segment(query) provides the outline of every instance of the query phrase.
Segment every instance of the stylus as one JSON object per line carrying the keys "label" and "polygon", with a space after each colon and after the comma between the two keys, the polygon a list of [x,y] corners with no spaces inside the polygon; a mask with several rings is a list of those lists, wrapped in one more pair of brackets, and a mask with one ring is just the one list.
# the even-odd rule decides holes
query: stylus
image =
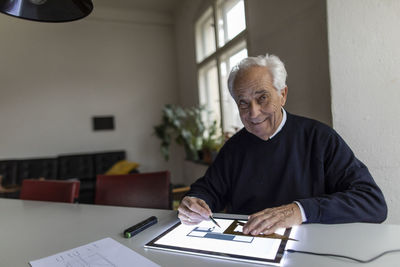
{"label": "stylus", "polygon": [[213,223],[219,227],[220,229],[221,227],[220,226],[212,216],[211,214],[209,217]]}
{"label": "stylus", "polygon": [[157,223],[157,218],[154,216],[152,216],[147,219],[125,230],[124,231],[124,237],[126,238],[130,238],[144,230],[153,225]]}

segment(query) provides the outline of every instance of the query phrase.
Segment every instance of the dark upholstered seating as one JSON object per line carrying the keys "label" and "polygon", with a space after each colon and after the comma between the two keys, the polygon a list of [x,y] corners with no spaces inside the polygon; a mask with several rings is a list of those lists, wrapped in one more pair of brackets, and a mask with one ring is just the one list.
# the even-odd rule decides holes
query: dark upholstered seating
{"label": "dark upholstered seating", "polygon": [[75,199],[79,197],[79,189],[80,181],[67,181],[49,180],[45,180],[25,179],[22,184],[20,196],[20,199],[27,200],[36,200],[45,201],[62,202],[73,203]]}
{"label": "dark upholstered seating", "polygon": [[17,179],[17,161],[15,160],[4,160],[0,161],[0,176],[1,174],[3,178],[2,182],[2,185],[14,185],[18,184]]}
{"label": "dark upholstered seating", "polygon": [[[125,151],[107,151],[103,152],[96,152],[92,153],[59,155],[59,157],[49,158],[18,159],[0,160],[0,176],[3,177],[1,185],[5,188],[10,188],[20,187],[24,179],[36,179],[40,178],[60,180],[64,180],[77,179],[81,182],[80,187],[79,202],[91,204],[94,203],[94,199],[96,175],[105,173],[109,169],[117,162],[125,159],[126,154]],[[19,192],[10,193],[0,191],[0,197],[15,198],[19,198]]]}
{"label": "dark upholstered seating", "polygon": [[56,158],[41,158],[39,159],[30,159],[18,160],[17,164],[18,168],[17,175],[17,184],[21,184],[23,179],[39,178],[52,179],[56,179],[58,176],[57,170],[58,168],[58,163]]}
{"label": "dark upholstered seating", "polygon": [[96,175],[105,173],[117,162],[125,159],[125,156],[126,158],[125,152],[119,151],[121,152],[110,152],[98,153],[94,155],[94,164],[95,170],[94,170]]}
{"label": "dark upholstered seating", "polygon": [[143,173],[123,175],[98,175],[97,178],[96,185],[95,204],[107,205],[124,206],[147,208],[171,209],[170,192],[170,174],[167,170],[161,172]]}
{"label": "dark upholstered seating", "polygon": [[118,161],[125,159],[125,151],[114,151],[110,152],[104,152],[81,154],[62,155],[58,157],[59,170],[58,173],[58,179],[63,180],[74,178],[78,178],[81,182],[81,186],[79,202],[90,204],[94,203],[94,199],[96,179],[96,175],[105,173],[114,164]]}

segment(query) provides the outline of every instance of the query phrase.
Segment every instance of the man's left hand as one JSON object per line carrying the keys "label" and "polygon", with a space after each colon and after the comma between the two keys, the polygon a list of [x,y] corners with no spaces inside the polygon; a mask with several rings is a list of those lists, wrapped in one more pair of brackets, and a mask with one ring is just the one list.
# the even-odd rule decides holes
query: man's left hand
{"label": "man's left hand", "polygon": [[268,208],[256,213],[249,216],[248,222],[244,225],[243,229],[243,233],[246,234],[257,235],[261,233],[266,234],[271,234],[275,232],[278,228],[286,228],[290,227],[294,225],[298,225],[302,223],[302,218],[300,209],[297,204],[293,203],[291,204],[285,205],[273,208]]}

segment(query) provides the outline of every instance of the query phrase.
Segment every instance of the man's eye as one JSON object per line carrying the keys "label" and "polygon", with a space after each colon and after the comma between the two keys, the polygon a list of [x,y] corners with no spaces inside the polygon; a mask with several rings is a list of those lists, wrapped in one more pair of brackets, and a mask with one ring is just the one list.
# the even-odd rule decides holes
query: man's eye
{"label": "man's eye", "polygon": [[259,101],[262,102],[266,100],[267,98],[267,96],[266,95],[262,95],[261,97],[260,95]]}
{"label": "man's eye", "polygon": [[247,108],[248,104],[244,101],[243,100],[239,101],[239,108]]}

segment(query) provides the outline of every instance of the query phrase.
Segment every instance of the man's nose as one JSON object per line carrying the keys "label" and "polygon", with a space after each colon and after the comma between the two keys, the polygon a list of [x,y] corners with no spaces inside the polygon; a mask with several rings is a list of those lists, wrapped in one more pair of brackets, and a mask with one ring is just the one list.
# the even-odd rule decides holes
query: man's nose
{"label": "man's nose", "polygon": [[260,113],[261,106],[257,103],[251,103],[250,106],[249,112],[250,118],[254,118],[258,117],[258,116]]}

